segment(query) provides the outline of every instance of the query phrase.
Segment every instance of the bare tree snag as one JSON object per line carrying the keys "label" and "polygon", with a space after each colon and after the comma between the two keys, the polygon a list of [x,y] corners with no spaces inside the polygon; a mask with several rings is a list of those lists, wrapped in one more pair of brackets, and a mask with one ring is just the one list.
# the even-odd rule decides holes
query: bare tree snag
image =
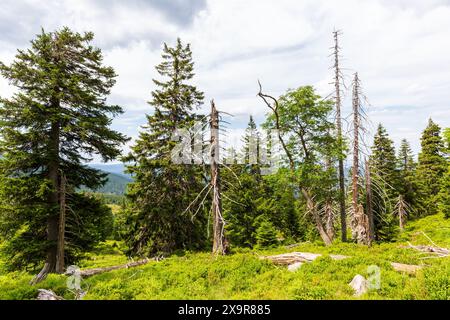
{"label": "bare tree snag", "polygon": [[353,84],[353,98],[352,102],[353,112],[353,155],[352,178],[352,215],[351,220],[352,234],[352,238],[355,239],[357,238],[356,230],[357,226],[357,222],[356,217],[358,210],[358,196],[359,188],[358,190],[359,167],[359,123],[360,125],[359,112],[360,103],[359,96],[359,84],[358,75],[359,74],[355,73]]}
{"label": "bare tree snag", "polygon": [[339,54],[340,50],[339,43],[339,39],[340,31],[333,31],[334,41],[334,46],[333,50],[334,62],[334,76],[335,94],[336,116],[337,135],[339,145],[340,153],[338,161],[339,189],[339,204],[340,212],[341,234],[341,238],[343,242],[347,242],[347,224],[346,220],[347,216],[346,214],[345,187],[344,173],[343,144],[342,127],[341,102],[341,82],[343,77],[341,71],[339,63]]}
{"label": "bare tree snag", "polygon": [[359,190],[360,172],[360,168],[359,164],[360,160],[359,156],[360,150],[360,142],[359,140],[361,132],[364,132],[364,128],[361,124],[361,120],[363,111],[361,109],[361,96],[363,96],[360,87],[360,81],[357,73],[355,73],[353,83],[353,94],[352,98],[353,118],[353,155],[352,178],[352,214],[351,218],[352,238],[361,244],[369,244],[370,224],[368,217],[365,213],[363,208],[359,202]]}
{"label": "bare tree snag", "polygon": [[56,261],[56,273],[64,273],[64,268],[65,246],[65,232],[66,210],[66,183],[67,183],[65,175],[61,172],[60,183],[60,190],[59,194],[60,200],[60,210],[58,232],[57,250]]}
{"label": "bare tree snag", "polygon": [[375,239],[375,232],[374,219],[372,203],[373,199],[372,192],[372,185],[370,169],[369,163],[366,159],[365,162],[365,172],[366,194],[366,207],[369,227],[368,236],[368,244],[371,245]]}
{"label": "bare tree snag", "polygon": [[210,128],[211,132],[210,149],[211,186],[213,191],[212,196],[213,235],[213,253],[222,255],[226,254],[227,248],[227,244],[224,233],[224,226],[225,224],[222,213],[221,190],[219,160],[219,114],[216,108],[213,99],[211,102]]}
{"label": "bare tree snag", "polygon": [[326,232],[330,239],[333,240],[335,236],[334,222],[334,218],[333,205],[331,200],[327,198],[324,208],[326,222],[325,220],[326,230]]}
{"label": "bare tree snag", "polygon": [[396,214],[399,220],[399,227],[401,231],[403,231],[407,215],[410,208],[403,196],[404,195],[399,195],[395,208]]}

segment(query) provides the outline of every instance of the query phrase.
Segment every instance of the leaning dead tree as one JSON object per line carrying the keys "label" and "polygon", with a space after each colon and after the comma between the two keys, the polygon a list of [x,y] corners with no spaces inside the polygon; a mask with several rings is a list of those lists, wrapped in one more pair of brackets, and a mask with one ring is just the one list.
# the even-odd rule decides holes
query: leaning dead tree
{"label": "leaning dead tree", "polygon": [[[292,179],[294,179],[295,173],[295,167],[296,169],[294,158],[286,143],[283,138],[281,132],[283,131],[280,124],[279,104],[277,99],[272,96],[262,93],[262,84],[258,81],[259,86],[259,90],[258,95],[264,102],[269,109],[273,112],[275,119],[275,128],[277,131],[277,137],[288,159],[290,171],[292,172]],[[303,186],[304,185],[299,185],[300,192],[306,200],[306,204],[308,211],[312,216],[312,217],[320,236],[326,245],[331,245],[333,239],[331,235],[327,233],[327,229],[322,220],[322,218],[318,209],[318,206],[314,198],[309,189]],[[305,154],[308,154],[308,150],[305,150]]]}
{"label": "leaning dead tree", "polygon": [[342,33],[338,30],[333,32],[334,42],[333,52],[334,62],[334,67],[333,65],[334,73],[335,99],[336,115],[336,121],[337,135],[340,152],[338,160],[339,189],[339,208],[340,212],[341,234],[341,238],[343,242],[347,241],[347,222],[345,194],[346,196],[345,188],[344,157],[342,127],[342,123],[341,106],[342,102],[341,97],[341,85],[343,85],[343,75],[340,66],[340,57],[339,36]]}
{"label": "leaning dead tree", "polygon": [[362,108],[362,95],[359,77],[358,78],[358,73],[355,73],[352,86],[353,91],[352,102],[353,114],[353,119],[352,123],[353,127],[353,155],[352,178],[352,212],[351,219],[352,237],[357,243],[364,244],[369,244],[369,220],[367,215],[365,214],[364,209],[359,200],[360,163],[360,152],[361,148],[360,143],[360,135],[364,130],[362,124],[363,111]]}
{"label": "leaning dead tree", "polygon": [[211,102],[210,127],[211,134],[210,141],[210,162],[211,176],[212,198],[213,235],[213,253],[224,255],[227,251],[227,246],[224,231],[225,222],[223,218],[221,194],[220,172],[219,163],[219,153],[220,149],[219,144],[219,113],[216,108],[213,99]]}

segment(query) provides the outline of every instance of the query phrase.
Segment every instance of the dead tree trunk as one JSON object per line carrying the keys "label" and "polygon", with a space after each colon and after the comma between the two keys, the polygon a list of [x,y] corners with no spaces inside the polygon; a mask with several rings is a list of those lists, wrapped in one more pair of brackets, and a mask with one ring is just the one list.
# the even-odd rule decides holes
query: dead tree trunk
{"label": "dead tree trunk", "polygon": [[353,85],[353,125],[353,155],[352,178],[352,215],[351,220],[352,234],[352,238],[356,240],[357,234],[356,236],[357,221],[356,217],[358,210],[358,194],[359,190],[358,188],[359,166],[359,107],[360,103],[359,98],[358,74],[356,72]]}
{"label": "dead tree trunk", "polygon": [[[333,200],[331,195],[333,191],[330,187],[327,191],[327,194],[323,209],[325,222],[325,229],[327,234],[331,241],[333,241],[335,234],[334,221],[335,219],[333,209]],[[330,157],[327,157],[326,162],[326,168],[328,172],[331,169],[332,165]]]}
{"label": "dead tree trunk", "polygon": [[219,114],[215,106],[214,101],[211,101],[210,130],[211,130],[210,151],[211,184],[213,190],[212,197],[213,234],[213,253],[222,255],[226,254],[227,248],[224,232],[224,226],[225,224],[222,213],[221,190],[219,160]]}
{"label": "dead tree trunk", "polygon": [[332,244],[332,238],[330,238],[330,236],[327,232],[323,224],[322,219],[320,216],[315,203],[313,199],[305,188],[301,188],[301,191],[303,195],[306,200],[307,208],[309,212],[312,216],[315,222],[317,230],[318,230],[319,234],[324,242],[327,246]]}
{"label": "dead tree trunk", "polygon": [[330,199],[327,199],[324,210],[325,212],[325,217],[326,221],[325,222],[326,228],[326,232],[331,240],[333,240],[335,236],[334,221],[334,216],[333,207],[332,203]]}
{"label": "dead tree trunk", "polygon": [[399,198],[397,204],[397,211],[399,222],[399,227],[402,232],[404,229],[405,220],[404,220],[406,216],[406,208],[407,206],[404,200],[403,195],[399,195]]}
{"label": "dead tree trunk", "polygon": [[375,238],[375,233],[374,220],[372,203],[373,199],[372,194],[372,185],[370,169],[369,163],[366,159],[365,163],[366,191],[366,207],[369,225],[368,240],[370,246],[373,242]]}
{"label": "dead tree trunk", "polygon": [[339,31],[333,31],[334,41],[334,50],[333,54],[334,58],[334,66],[335,76],[334,80],[335,88],[336,119],[337,133],[340,152],[338,163],[339,187],[339,204],[340,212],[341,234],[341,238],[343,242],[347,242],[347,236],[346,205],[345,196],[344,163],[343,153],[344,151],[343,144],[342,127],[341,104],[341,88],[340,88],[342,76],[339,64],[339,53],[340,49],[338,40]]}
{"label": "dead tree trunk", "polygon": [[65,234],[66,212],[66,178],[64,174],[61,174],[60,183],[60,193],[59,191],[60,203],[59,225],[58,232],[57,252],[56,259],[56,273],[64,273],[64,267],[65,245]]}
{"label": "dead tree trunk", "polygon": [[352,217],[351,221],[352,231],[352,237],[360,244],[368,244],[369,224],[368,216],[367,218],[362,207],[359,203],[359,171],[359,155],[360,149],[359,138],[362,131],[361,120],[361,100],[360,83],[358,73],[355,73],[353,84],[353,97],[352,101],[353,109],[353,156],[352,179]]}

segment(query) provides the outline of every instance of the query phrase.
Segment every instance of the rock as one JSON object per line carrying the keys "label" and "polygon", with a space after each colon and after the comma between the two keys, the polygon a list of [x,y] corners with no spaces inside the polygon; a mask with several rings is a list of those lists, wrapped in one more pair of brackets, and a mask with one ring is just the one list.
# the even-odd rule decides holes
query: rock
{"label": "rock", "polygon": [[64,300],[63,298],[55,294],[53,291],[44,289],[38,289],[39,294],[38,295],[37,300]]}
{"label": "rock", "polygon": [[349,284],[355,291],[355,292],[354,296],[358,297],[368,292],[368,284],[366,279],[362,276],[358,274],[353,279]]}
{"label": "rock", "polygon": [[303,263],[299,262],[295,262],[295,263],[288,265],[288,270],[292,272],[294,272],[300,268]]}

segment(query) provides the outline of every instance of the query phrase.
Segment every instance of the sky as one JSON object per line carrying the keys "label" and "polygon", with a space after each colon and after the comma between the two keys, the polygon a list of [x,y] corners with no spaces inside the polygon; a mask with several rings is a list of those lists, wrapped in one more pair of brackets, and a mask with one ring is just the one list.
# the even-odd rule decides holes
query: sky
{"label": "sky", "polygon": [[[442,127],[450,127],[450,0],[245,0],[79,0],[47,1],[1,0],[0,5],[0,60],[7,64],[12,61],[18,48],[24,49],[41,29],[51,31],[66,26],[76,31],[93,31],[95,35],[94,44],[103,50],[105,64],[114,67],[119,77],[107,101],[123,106],[125,113],[113,120],[113,128],[135,139],[146,121],[145,115],[154,112],[147,103],[155,86],[151,79],[160,79],[154,67],[160,61],[163,42],[173,45],[179,36],[183,42],[191,43],[196,75],[192,81],[205,95],[205,104],[199,112],[208,112],[210,99],[214,99],[218,108],[233,115],[229,117],[227,142],[238,144],[251,114],[260,125],[268,109],[256,95],[258,91],[257,79],[261,80],[265,92],[278,97],[290,88],[313,84],[319,94],[325,97],[333,93],[331,65],[332,30],[341,29],[342,64],[346,77],[346,84],[350,86],[353,73],[358,71],[366,97],[370,103],[367,108],[373,134],[378,123],[383,123],[397,147],[403,137],[408,139],[417,154],[420,147],[420,136],[430,117]],[[0,78],[0,96],[9,96],[15,91],[4,78]],[[348,118],[351,107],[349,90],[344,101],[343,115]]]}

